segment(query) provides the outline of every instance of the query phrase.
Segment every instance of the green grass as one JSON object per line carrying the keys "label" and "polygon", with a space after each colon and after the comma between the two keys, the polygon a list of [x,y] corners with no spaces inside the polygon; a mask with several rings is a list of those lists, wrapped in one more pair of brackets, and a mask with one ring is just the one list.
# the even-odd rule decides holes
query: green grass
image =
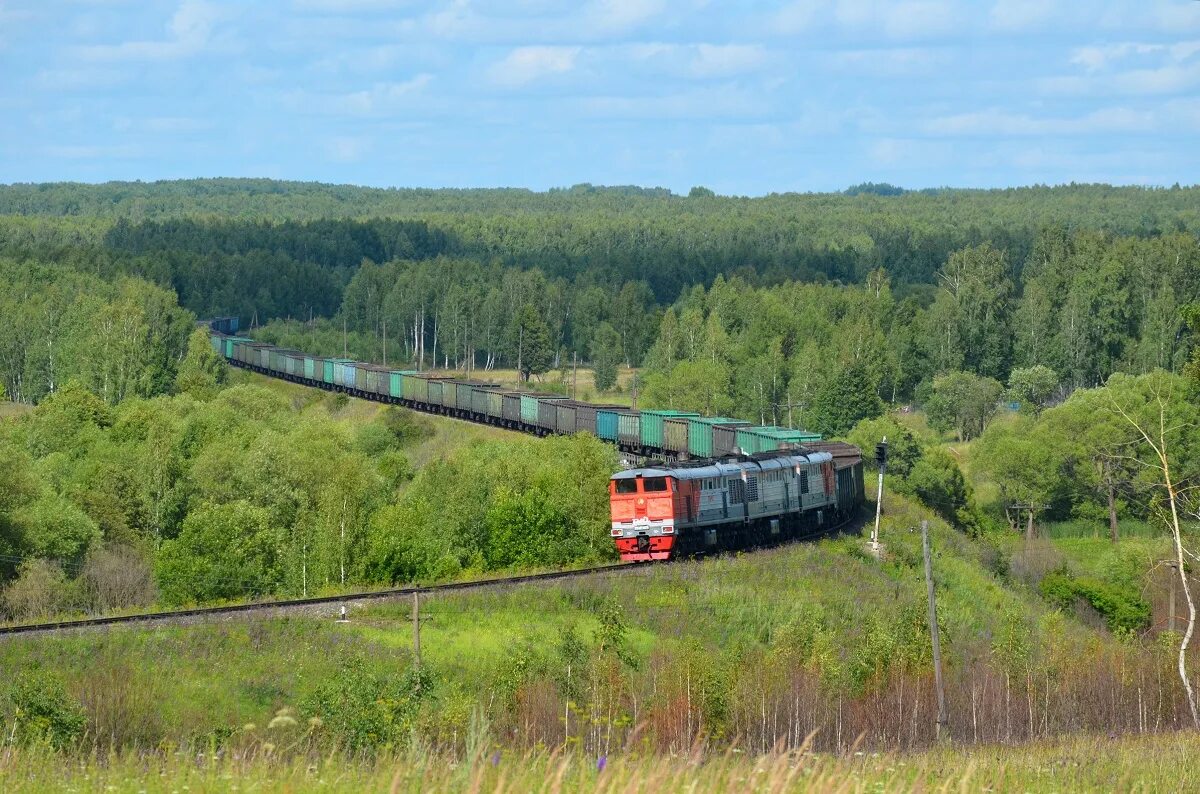
{"label": "green grass", "polygon": [[[616,748],[639,735],[653,748],[683,751],[703,733],[712,746],[768,751],[781,734],[760,719],[768,707],[779,720],[800,720],[789,734],[792,744],[816,727],[818,748],[847,747],[858,732],[850,714],[870,714],[877,697],[902,704],[881,722],[861,722],[870,746],[895,746],[894,730],[903,731],[901,746],[920,746],[929,740],[924,719],[914,728],[930,685],[929,649],[918,523],[929,514],[903,497],[889,496],[881,533],[886,551],[882,562],[867,555],[862,538],[855,536],[570,581],[484,591],[446,593],[422,599],[422,656],[434,693],[417,720],[425,740],[460,751],[476,714],[492,724],[488,741],[495,746],[567,743]],[[323,683],[346,676],[346,662],[357,657],[380,676],[395,679],[411,666],[411,601],[355,607],[348,624],[317,616],[235,619],[183,627],[122,628],[0,641],[0,669],[56,674],[88,707],[92,725],[103,718],[123,726],[149,726],[132,739],[91,738],[103,746],[192,745],[249,723],[265,725],[280,707],[300,708]],[[1001,638],[1012,635],[1033,659],[1054,660],[1054,674],[1028,679],[1051,732],[1079,729],[1076,722],[1053,722],[1072,698],[1087,698],[1117,661],[1147,679],[1124,675],[1097,714],[1106,729],[1126,730],[1135,708],[1122,706],[1138,686],[1156,686],[1153,646],[1128,646],[1050,609],[1035,592],[994,572],[993,549],[932,521],[942,643],[959,720],[973,697],[995,697]],[[574,662],[563,650],[572,637],[582,646]],[[973,739],[997,735],[993,716]],[[564,735],[563,710],[571,712],[571,737]],[[1163,703],[1173,703],[1171,692],[1159,691]]]}
{"label": "green grass", "polygon": [[20,403],[5,401],[0,401],[0,420],[22,416],[32,411],[33,406]]}
{"label": "green grass", "polygon": [[77,764],[45,751],[0,751],[0,787],[11,793],[71,790],[128,792],[241,791],[544,792],[581,791],[606,792],[911,792],[915,791],[1130,792],[1190,791],[1200,787],[1200,771],[1194,762],[1200,742],[1195,732],[1116,740],[1088,735],[1064,742],[962,749],[946,748],[913,755],[860,753],[837,756],[800,753],[757,755],[729,753],[709,757],[634,755],[606,758],[601,771],[596,757],[538,751],[517,755],[479,753],[474,758],[456,759],[418,752],[360,760],[318,756],[282,757],[262,744],[222,757],[176,753],[90,757]]}

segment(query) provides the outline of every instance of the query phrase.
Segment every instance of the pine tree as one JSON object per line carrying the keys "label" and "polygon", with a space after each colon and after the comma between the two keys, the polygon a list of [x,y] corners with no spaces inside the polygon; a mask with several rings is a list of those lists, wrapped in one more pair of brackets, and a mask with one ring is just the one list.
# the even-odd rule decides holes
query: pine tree
{"label": "pine tree", "polygon": [[844,436],[862,419],[877,417],[883,413],[883,404],[865,366],[860,362],[853,362],[841,370],[821,388],[815,399],[811,415],[813,428],[827,436]]}

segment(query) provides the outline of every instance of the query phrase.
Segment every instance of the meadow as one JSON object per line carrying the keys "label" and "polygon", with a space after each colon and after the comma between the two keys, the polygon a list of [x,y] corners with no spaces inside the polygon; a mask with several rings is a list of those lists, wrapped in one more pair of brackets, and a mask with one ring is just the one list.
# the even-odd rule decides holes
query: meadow
{"label": "meadow", "polygon": [[732,752],[706,757],[686,754],[670,757],[636,754],[607,758],[537,750],[522,754],[480,753],[466,760],[449,759],[425,752],[353,760],[338,756],[279,756],[263,745],[241,755],[170,752],[151,756],[97,754],[69,764],[50,751],[0,750],[0,786],[14,794],[49,790],[164,793],[185,791],[326,792],[546,792],[579,791],[608,792],[840,792],[1014,791],[1031,792],[1154,792],[1195,790],[1200,784],[1200,774],[1193,763],[1200,741],[1192,732],[1156,736],[1113,739],[1099,734],[1018,746],[946,747],[913,754],[854,752],[838,756],[800,751],[755,756]]}

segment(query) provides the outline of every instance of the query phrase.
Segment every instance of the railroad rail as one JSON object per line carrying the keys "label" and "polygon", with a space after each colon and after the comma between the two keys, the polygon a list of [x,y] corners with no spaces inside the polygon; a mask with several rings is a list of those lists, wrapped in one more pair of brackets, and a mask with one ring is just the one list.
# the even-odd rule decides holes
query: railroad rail
{"label": "railroad rail", "polygon": [[560,580],[607,573],[646,570],[650,564],[635,565],[613,563],[593,567],[424,586],[417,586],[335,595],[162,611],[129,615],[109,616],[6,626],[0,626],[0,636],[56,632],[76,629],[138,623],[183,623],[195,619],[261,612],[281,612],[310,610],[315,607],[330,606],[347,606],[364,602],[385,600],[409,596],[489,588]]}

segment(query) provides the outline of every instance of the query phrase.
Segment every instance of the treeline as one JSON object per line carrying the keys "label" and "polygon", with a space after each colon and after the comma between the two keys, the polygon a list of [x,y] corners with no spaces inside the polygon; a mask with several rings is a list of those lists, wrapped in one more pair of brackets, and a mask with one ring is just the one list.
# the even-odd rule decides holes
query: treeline
{"label": "treeline", "polygon": [[[631,281],[648,283],[660,305],[672,302],[688,287],[735,275],[758,286],[791,281],[859,282],[876,268],[885,267],[897,288],[930,284],[952,251],[986,242],[1005,252],[1018,280],[1040,227],[1052,225],[1143,237],[1200,229],[1194,189],[1149,190],[1098,185],[988,191],[948,190],[892,193],[872,188],[837,194],[775,194],[760,198],[721,197],[699,188],[684,198],[659,189],[577,187],[543,193],[520,190],[385,190],[253,180],[201,180],[149,184],[0,186],[0,215],[8,215],[0,242],[61,245],[66,234],[52,224],[33,229],[29,218],[56,218],[69,229],[86,228],[97,255],[133,257],[191,254],[213,257],[269,255],[341,273],[334,294],[362,260],[422,259],[440,255],[541,271],[551,280],[584,278],[609,287]],[[188,309],[239,311],[246,306],[219,293],[212,300],[203,282],[172,285]],[[329,286],[322,283],[287,310],[274,305],[258,307],[260,320],[327,309],[316,297]],[[236,295],[256,295],[262,284],[246,283]],[[107,218],[108,232],[98,230],[88,219]],[[302,282],[313,274],[290,274]],[[171,268],[154,278],[173,277]]]}
{"label": "treeline", "polygon": [[100,397],[106,404],[114,404],[127,397],[156,395],[172,388],[195,317],[178,306],[174,293],[137,278],[121,277],[111,282],[90,274],[39,263],[0,258],[0,396],[23,402],[36,402],[74,380]]}
{"label": "treeline", "polygon": [[1182,233],[1143,238],[1044,229],[1023,267],[1025,282],[1013,281],[1016,268],[1005,252],[987,243],[953,252],[936,274],[936,291],[927,307],[915,297],[896,299],[886,271],[874,271],[862,285],[849,288],[795,283],[759,289],[737,279],[717,279],[708,290],[697,286],[666,311],[657,338],[646,359],[644,404],[729,414],[772,424],[791,423],[835,435],[847,432],[858,420],[880,414],[885,405],[915,401],[927,407],[933,420],[969,439],[983,431],[979,411],[990,411],[1007,391],[1011,399],[1039,405],[1058,400],[1074,389],[1100,385],[1116,372],[1182,371],[1192,354],[1197,326],[1187,324],[1200,300],[1200,244],[1194,235]]}

